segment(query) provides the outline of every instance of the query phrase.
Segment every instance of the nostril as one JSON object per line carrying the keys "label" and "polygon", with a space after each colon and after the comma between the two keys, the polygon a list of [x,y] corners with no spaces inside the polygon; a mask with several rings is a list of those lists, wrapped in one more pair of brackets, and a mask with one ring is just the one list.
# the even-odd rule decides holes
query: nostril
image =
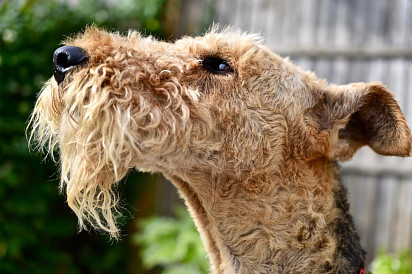
{"label": "nostril", "polygon": [[60,83],[64,80],[65,75],[67,71],[76,66],[85,62],[88,58],[84,50],[81,48],[73,46],[64,46],[59,48],[55,51],[53,56],[54,72],[54,76],[57,82]]}
{"label": "nostril", "polygon": [[60,67],[65,68],[67,68],[71,66],[68,60],[68,57],[66,53],[65,52],[61,52],[57,55],[56,59],[55,64]]}

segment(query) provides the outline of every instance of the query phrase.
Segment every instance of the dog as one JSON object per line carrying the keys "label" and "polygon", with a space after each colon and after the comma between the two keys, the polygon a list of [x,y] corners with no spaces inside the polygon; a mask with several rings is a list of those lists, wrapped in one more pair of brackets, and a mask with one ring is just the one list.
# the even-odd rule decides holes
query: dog
{"label": "dog", "polygon": [[56,50],[53,57],[54,75],[44,86],[38,98],[30,120],[30,142],[51,154],[58,150],[61,170],[61,189],[67,194],[67,202],[77,215],[80,227],[90,226],[107,232],[116,238],[120,235],[116,220],[120,214],[116,186],[132,167],[145,172],[160,172],[176,186],[197,226],[209,257],[212,273],[363,273],[365,266],[365,252],[360,245],[349,209],[346,190],[341,181],[338,162],[350,159],[359,147],[367,145],[381,155],[409,156],[411,151],[411,134],[403,114],[390,91],[380,83],[329,84],[311,72],[304,71],[265,47],[259,36],[230,29],[213,28],[201,37],[185,37],[170,44],[132,31],[126,36],[90,27],[82,33],[66,41],[64,46]]}

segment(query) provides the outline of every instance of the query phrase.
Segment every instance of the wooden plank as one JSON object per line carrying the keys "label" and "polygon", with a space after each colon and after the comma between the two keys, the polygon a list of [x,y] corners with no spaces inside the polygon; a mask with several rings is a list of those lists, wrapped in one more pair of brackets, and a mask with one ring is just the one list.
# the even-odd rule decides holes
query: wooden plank
{"label": "wooden plank", "polygon": [[203,24],[204,17],[207,13],[208,7],[207,8],[208,1],[206,0],[191,0],[192,4],[189,5],[188,8],[190,19],[189,26],[187,26],[188,30],[187,34],[188,33],[194,33],[198,35],[199,34],[203,31],[202,26],[202,22]]}
{"label": "wooden plank", "polygon": [[250,31],[254,33],[264,33],[266,28],[266,26],[262,23],[264,22],[267,15],[267,10],[264,9],[263,6],[267,0],[250,0],[252,7],[245,15],[249,13],[251,18],[250,27]]}
{"label": "wooden plank", "polygon": [[233,10],[234,8],[235,12],[235,15],[234,26],[241,28],[241,29],[246,31],[250,31],[251,21],[251,14],[253,1],[247,0],[238,0],[235,4],[230,6],[229,11]]}
{"label": "wooden plank", "polygon": [[366,60],[358,59],[352,59],[350,62],[351,65],[349,71],[349,83],[360,82],[361,82],[365,81],[366,73],[366,69],[369,67],[366,65],[367,61]]}
{"label": "wooden plank", "polygon": [[315,58],[322,58],[320,57],[329,58],[340,57],[362,59],[367,59],[380,58],[384,59],[397,58],[412,58],[412,48],[399,48],[383,47],[379,48],[375,46],[371,47],[357,48],[348,46],[340,48],[336,47],[327,47],[326,48],[324,44],[323,47],[317,47],[313,48],[307,47],[293,47],[277,46],[277,51],[284,55],[297,56],[305,56]]}
{"label": "wooden plank", "polygon": [[412,232],[412,179],[408,179],[400,181],[400,186],[398,196],[397,211],[397,219],[394,224],[395,230],[393,234],[395,239],[394,238],[394,243],[393,250],[406,250],[412,248],[411,230]]}
{"label": "wooden plank", "polygon": [[286,0],[284,12],[285,13],[284,22],[282,30],[282,44],[286,46],[290,46],[295,45],[299,42],[298,37],[300,36],[301,30],[300,25],[301,27],[302,9],[302,5],[300,5],[301,1],[299,0],[291,0],[287,1]]}
{"label": "wooden plank", "polygon": [[[391,92],[395,94],[396,99],[403,98],[403,93],[405,92],[403,88],[406,85],[404,84],[405,78],[405,63],[403,58],[396,58],[394,59],[389,60],[387,67],[388,67],[387,76],[388,76],[387,81],[385,81],[386,85],[391,91]],[[401,102],[401,108],[405,108],[405,107],[402,103],[404,102]]]}
{"label": "wooden plank", "polygon": [[[240,15],[241,17],[239,6],[239,1],[237,0],[228,0],[223,2],[227,2],[226,8],[224,12],[224,15],[228,23],[226,25],[236,26],[240,26],[236,23],[240,20],[241,20]],[[217,0],[220,2],[222,1]]]}
{"label": "wooden plank", "polygon": [[268,27],[268,31],[266,35],[266,43],[269,47],[273,49],[277,49],[283,42],[282,37],[282,32],[284,21],[285,16],[284,11],[285,1],[281,0],[271,0],[269,8],[271,12],[271,16],[268,17],[267,21]]}
{"label": "wooden plank", "polygon": [[219,1],[215,1],[215,4],[213,18],[213,22],[218,23],[222,25],[226,26],[231,24],[231,18],[228,13],[229,13],[229,9],[228,7],[231,2],[230,0],[221,1],[217,0]]}
{"label": "wooden plank", "polygon": [[367,25],[366,21],[368,16],[364,16],[369,13],[369,1],[365,0],[360,1],[354,1],[350,2],[351,7],[352,6],[351,10],[352,18],[350,19],[353,23],[351,42],[355,47],[364,47],[366,43],[365,38],[365,34],[367,30]]}
{"label": "wooden plank", "polygon": [[230,7],[228,10],[229,13],[232,12],[234,17],[232,21],[231,19],[231,24],[232,24],[237,27],[240,27],[241,21],[243,20],[242,16],[243,18],[242,6],[243,0],[240,0],[236,1],[232,1],[232,4],[228,6]]}
{"label": "wooden plank", "polygon": [[333,74],[333,69],[332,62],[330,59],[324,58],[319,58],[314,61],[315,65],[314,70],[319,77],[322,78],[327,79],[331,79]]}
{"label": "wooden plank", "polygon": [[382,76],[384,72],[383,73],[385,65],[386,67],[385,61],[383,58],[379,57],[379,58],[372,59],[370,62],[370,69],[366,75],[367,76],[366,81],[371,82],[382,81]]}
{"label": "wooden plank", "polygon": [[370,0],[368,5],[369,11],[368,9],[367,24],[367,31],[365,34],[367,45],[382,44],[384,39],[383,40],[384,35],[383,31],[384,25],[384,10],[385,0]]}
{"label": "wooden plank", "polygon": [[334,59],[333,68],[333,76],[330,80],[329,78],[328,80],[337,84],[342,84],[347,83],[349,79],[348,72],[349,72],[348,67],[348,61],[344,58],[339,57]]}
{"label": "wooden plank", "polygon": [[209,6],[209,0],[203,1],[205,0],[193,0],[189,1],[177,1],[179,7],[176,7],[180,12],[181,15],[174,29],[174,33],[176,37],[180,37],[186,35],[197,35],[204,32],[203,25],[206,16],[208,16]]}
{"label": "wooden plank", "polygon": [[404,239],[404,241],[408,243],[408,249],[412,249],[412,196],[412,178],[409,178],[405,181],[407,181],[407,186],[406,184],[407,190],[406,190],[409,194],[407,200],[407,201],[404,206],[408,206],[408,211],[402,216],[405,218],[408,220],[409,220],[408,231],[407,230],[408,235],[408,239]]}
{"label": "wooden plank", "polygon": [[302,15],[302,22],[300,27],[301,31],[299,39],[299,43],[302,47],[309,48],[313,47],[316,43],[316,29],[318,14],[317,4],[318,0],[308,0],[304,1],[301,1]]}
{"label": "wooden plank", "polygon": [[319,23],[317,33],[317,44],[323,46],[328,45],[330,44],[330,40],[328,36],[329,30],[331,26],[331,18],[333,17],[330,11],[333,9],[333,3],[329,0],[320,0],[318,4],[319,16]]}
{"label": "wooden plank", "polygon": [[395,196],[397,193],[396,189],[397,185],[396,179],[395,181],[393,177],[383,177],[379,183],[379,187],[378,196],[376,200],[377,202],[375,205],[376,211],[374,212],[376,217],[375,220],[375,225],[376,229],[374,235],[374,252],[381,249],[388,251],[390,250],[392,237],[391,239],[392,225],[394,220],[393,217],[393,213],[395,209],[396,201],[397,197]]}
{"label": "wooden plank", "polygon": [[242,30],[251,31],[251,26],[253,25],[252,18],[253,11],[256,1],[252,0],[240,0],[238,5],[240,10],[239,12],[240,16],[239,22],[238,20],[237,22],[237,26],[239,26]]}
{"label": "wooden plank", "polygon": [[333,33],[334,46],[341,47],[346,47],[351,41],[351,34],[349,28],[349,19],[348,21],[349,13],[349,6],[347,1],[337,1],[335,2],[336,10],[336,18],[335,16],[336,23],[335,28],[336,28]]}
{"label": "wooden plank", "polygon": [[[345,171],[350,172],[362,173],[369,176],[396,176],[402,178],[412,178],[412,173],[410,169],[411,163],[411,158],[403,159],[404,163],[402,162],[399,166],[390,165],[386,163],[381,160],[380,161],[372,159],[371,155],[372,156],[375,156],[372,151],[370,151],[371,156],[363,156],[359,158],[360,152],[356,153],[352,161],[343,163],[342,165]],[[370,163],[364,163],[358,160],[363,158]],[[364,147],[363,150],[370,150],[370,148]],[[385,156],[377,156],[377,158],[382,158]]]}
{"label": "wooden plank", "polygon": [[[389,218],[387,222],[387,226],[389,235],[388,241],[386,245],[390,253],[396,253],[395,245],[396,247],[396,239],[397,235],[396,234],[397,230],[396,225],[397,221],[400,217],[398,208],[399,204],[399,200],[401,181],[399,178],[391,177],[391,179],[385,182],[390,184],[386,187],[391,190],[386,193],[389,197],[389,206],[388,210],[389,214]],[[378,214],[381,212],[377,212]]]}
{"label": "wooden plank", "polygon": [[351,207],[351,212],[358,232],[360,236],[362,246],[368,251],[368,259],[372,259],[374,255],[372,251],[374,247],[374,240],[373,233],[374,227],[375,209],[374,207],[378,185],[377,178],[373,176],[366,176],[361,173],[351,173],[343,172],[344,176],[344,183],[348,186],[349,200]]}
{"label": "wooden plank", "polygon": [[408,17],[411,17],[412,13],[408,13],[408,5],[412,2],[409,0],[398,0],[393,2],[391,7],[392,11],[391,13],[390,32],[390,38],[391,44],[396,45],[405,45],[407,38],[407,32],[406,34],[407,29]]}
{"label": "wooden plank", "polygon": [[405,100],[405,105],[409,107],[404,108],[404,111],[408,122],[410,127],[412,126],[412,109],[411,111],[412,102],[412,60],[407,60],[407,67],[406,78],[405,87],[404,87],[407,92],[405,93],[406,97],[404,100]]}
{"label": "wooden plank", "polygon": [[310,58],[306,57],[299,57],[301,58],[294,59],[292,60],[294,64],[295,64],[305,70],[310,71],[314,71],[314,60]]}
{"label": "wooden plank", "polygon": [[412,46],[412,15],[411,17],[412,11],[412,1],[408,0],[402,0],[407,3],[403,6],[405,6],[405,12],[407,15],[407,17],[405,19],[405,36],[406,34],[405,41],[405,45],[410,46],[408,47]]}
{"label": "wooden plank", "polygon": [[365,176],[365,181],[362,182],[365,188],[363,205],[365,210],[360,217],[364,220],[364,225],[361,237],[364,237],[363,243],[365,243],[365,247],[369,253],[367,256],[367,261],[371,261],[376,255],[371,248],[374,244],[374,240],[371,232],[374,228],[374,223],[376,214],[375,212],[376,194],[378,190],[378,181],[377,177],[371,176]]}

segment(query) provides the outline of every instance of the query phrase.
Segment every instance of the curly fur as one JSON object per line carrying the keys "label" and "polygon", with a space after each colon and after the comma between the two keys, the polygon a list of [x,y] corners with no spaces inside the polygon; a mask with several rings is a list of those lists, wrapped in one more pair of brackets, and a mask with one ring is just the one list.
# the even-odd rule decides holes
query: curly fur
{"label": "curly fur", "polygon": [[[116,185],[131,168],[153,172],[161,172],[173,182],[185,200],[199,230],[211,260],[211,271],[218,273],[354,273],[364,266],[364,255],[350,215],[345,191],[338,175],[336,159],[347,160],[360,146],[369,145],[380,154],[407,156],[411,149],[410,132],[402,113],[389,91],[379,83],[338,86],[330,85],[275,54],[262,45],[260,37],[228,29],[220,31],[213,27],[204,37],[186,37],[173,43],[160,42],[131,30],[126,37],[92,27],[65,43],[83,48],[89,57],[87,63],[72,70],[59,86],[53,77],[45,85],[39,96],[30,121],[31,132],[30,141],[52,154],[58,145],[61,170],[61,189],[66,192],[68,204],[77,215],[82,229],[87,224],[110,233],[114,237],[120,236],[116,221],[119,215]],[[225,59],[235,71],[222,75],[209,73],[202,66],[202,59],[213,56]]]}

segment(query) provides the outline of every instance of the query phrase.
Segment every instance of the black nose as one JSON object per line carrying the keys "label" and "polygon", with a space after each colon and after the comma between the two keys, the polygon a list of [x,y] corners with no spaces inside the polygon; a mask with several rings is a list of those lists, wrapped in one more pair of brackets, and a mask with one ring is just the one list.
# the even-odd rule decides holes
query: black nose
{"label": "black nose", "polygon": [[55,51],[53,56],[54,72],[54,77],[58,83],[61,83],[64,79],[66,73],[74,67],[85,62],[88,58],[84,50],[81,48],[73,46],[64,46],[59,48]]}

